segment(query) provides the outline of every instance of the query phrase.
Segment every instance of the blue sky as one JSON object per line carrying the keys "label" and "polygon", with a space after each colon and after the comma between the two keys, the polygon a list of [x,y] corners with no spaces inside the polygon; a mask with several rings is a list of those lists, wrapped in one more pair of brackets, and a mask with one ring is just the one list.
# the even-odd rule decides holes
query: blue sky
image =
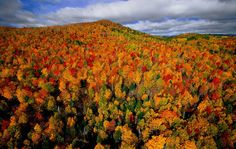
{"label": "blue sky", "polygon": [[173,35],[190,32],[201,33],[213,33],[232,34],[236,34],[236,0],[0,0],[0,26],[28,27],[32,27],[56,25],[61,25],[66,24],[100,20],[101,19],[108,19],[117,22],[134,29],[156,35]]}
{"label": "blue sky", "polygon": [[44,14],[56,11],[62,8],[67,7],[85,7],[92,3],[90,2],[92,1],[84,0],[21,0],[22,4],[22,8],[25,10],[29,11],[33,13],[38,14],[44,13]]}

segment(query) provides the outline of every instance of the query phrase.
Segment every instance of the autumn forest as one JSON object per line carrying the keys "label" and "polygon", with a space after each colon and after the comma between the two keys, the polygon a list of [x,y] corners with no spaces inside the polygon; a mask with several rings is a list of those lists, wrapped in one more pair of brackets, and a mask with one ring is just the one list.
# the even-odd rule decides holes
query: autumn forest
{"label": "autumn forest", "polygon": [[94,148],[98,149],[109,148],[121,148],[125,149],[134,148],[161,149],[184,148],[188,149],[205,148],[236,148],[236,56],[236,36],[223,36],[204,34],[183,34],[172,37],[159,37],[140,32],[107,20],[102,20],[96,22],[33,28],[20,28],[0,27],[0,148],[56,148],[61,149],[68,148]]}

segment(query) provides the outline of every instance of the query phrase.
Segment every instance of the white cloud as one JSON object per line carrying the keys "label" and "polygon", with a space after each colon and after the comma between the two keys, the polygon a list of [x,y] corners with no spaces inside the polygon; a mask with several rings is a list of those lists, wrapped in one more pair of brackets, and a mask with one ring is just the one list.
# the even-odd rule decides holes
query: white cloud
{"label": "white cloud", "polygon": [[15,0],[11,0],[5,1],[1,0],[0,3],[0,17],[7,16],[5,17],[10,16],[11,16],[11,15],[16,13],[16,11],[20,9],[21,6],[19,1]]}
{"label": "white cloud", "polygon": [[28,26],[40,26],[44,25],[40,23],[37,16],[34,14],[28,11],[26,11],[22,9],[22,5],[21,1],[17,0],[8,0],[6,1],[0,1],[0,25],[9,26],[23,27]]}
{"label": "white cloud", "polygon": [[50,3],[54,4],[59,3],[62,1],[60,0],[34,0],[34,1],[46,3]]}
{"label": "white cloud", "polygon": [[191,32],[194,33],[224,33],[231,34],[236,33],[235,28],[236,21],[227,21],[223,23],[218,21],[213,21],[202,19],[181,20],[177,19],[170,19],[164,21],[158,22],[144,21],[140,21],[136,23],[132,24],[126,24],[126,26],[131,28],[156,35],[175,35],[183,33],[187,33]]}
{"label": "white cloud", "polygon": [[128,24],[125,26],[132,28],[136,30],[138,30],[151,33],[153,34],[160,35],[166,34],[171,35],[175,34],[182,31],[182,32],[184,31],[189,32],[189,30],[194,30],[191,27],[195,26],[199,24],[209,24],[211,23],[204,20],[200,21],[179,21],[175,19],[170,19],[172,20],[167,20],[160,22],[142,21],[140,21],[134,24]]}
{"label": "white cloud", "polygon": [[[37,15],[27,11],[24,11],[19,0],[10,0],[6,1],[0,1],[0,25],[11,24],[19,27],[28,26],[33,26],[54,25],[72,23],[89,21],[93,21],[101,19],[109,19],[123,24],[135,29],[153,34],[157,34],[161,35],[168,34],[176,34],[185,32],[214,33],[218,32],[221,33],[236,33],[236,0],[147,0],[113,0],[99,0],[94,3],[94,0],[85,7],[65,7],[50,13]],[[190,20],[187,18],[199,18],[196,20]],[[49,1],[47,0],[36,0],[39,1]],[[62,0],[52,0],[58,2]],[[181,19],[186,18],[186,21]]]}
{"label": "white cloud", "polygon": [[117,1],[110,3],[102,3],[91,5],[87,7],[83,8],[75,7],[69,7],[63,8],[57,11],[47,15],[47,19],[58,20],[64,19],[65,20],[74,20],[79,21],[84,19],[84,18],[92,20],[97,19],[111,19],[119,22],[126,23],[138,20],[157,20],[161,19],[166,16],[174,18],[183,17],[193,17],[191,16],[200,17],[205,19],[209,18],[214,19],[229,17],[234,17],[236,10],[236,1],[221,2],[217,0],[148,0],[150,1],[142,0],[130,0],[128,1]]}
{"label": "white cloud", "polygon": [[[130,27],[138,30],[153,34],[164,35],[170,35],[188,32],[211,33],[236,33],[236,23],[235,19],[236,9],[236,1],[230,0],[148,0],[150,1],[142,0],[130,0],[128,1],[117,1],[109,3],[100,3],[88,6],[84,8],[74,7],[69,7],[63,8],[55,12],[46,15],[45,18],[52,21],[54,25],[55,24],[64,24],[73,22],[77,22],[92,21],[100,19],[110,19],[117,22],[125,24]],[[182,20],[178,18],[193,18],[200,18],[197,20]],[[228,29],[224,28],[226,21],[229,27]],[[233,20],[229,23],[228,20]],[[132,23],[138,21],[138,23]]]}

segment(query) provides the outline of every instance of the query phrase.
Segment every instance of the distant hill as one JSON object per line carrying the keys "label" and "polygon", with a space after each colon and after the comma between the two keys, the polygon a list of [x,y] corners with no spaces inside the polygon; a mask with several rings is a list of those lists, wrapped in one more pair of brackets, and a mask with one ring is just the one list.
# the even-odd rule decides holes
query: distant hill
{"label": "distant hill", "polygon": [[[131,30],[134,32],[140,32],[140,33],[142,32],[126,27],[121,25],[121,24],[113,22],[109,20],[97,20],[99,21],[91,22],[74,23],[71,24],[61,25],[47,26],[50,27],[60,27],[58,26],[62,27],[77,25],[87,25],[96,23],[97,24],[101,24],[107,26],[117,26],[115,27]],[[215,34],[210,34],[212,33],[206,34],[190,33],[184,33],[182,34],[170,36],[156,36],[159,37],[183,37],[199,35],[205,35],[222,36],[236,36],[236,34],[221,34],[223,33]],[[15,27],[10,27],[4,26],[0,26],[0,29],[18,29]],[[33,28],[45,28],[43,27],[30,27]],[[25,29],[27,28],[31,28],[29,27],[24,27]],[[147,34],[149,33],[142,33],[148,35]],[[151,36],[155,36],[157,35],[153,35]]]}

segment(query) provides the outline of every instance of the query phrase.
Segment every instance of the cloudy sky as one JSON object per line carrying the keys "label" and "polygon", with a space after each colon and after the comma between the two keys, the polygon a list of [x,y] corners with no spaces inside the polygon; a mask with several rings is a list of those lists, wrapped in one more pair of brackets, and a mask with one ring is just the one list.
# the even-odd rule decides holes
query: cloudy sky
{"label": "cloudy sky", "polygon": [[236,0],[0,0],[0,26],[29,27],[55,25],[61,25],[71,23],[93,21],[103,19],[108,19],[122,24],[131,28],[155,35],[173,35],[190,32],[201,33],[213,33],[236,34]]}

